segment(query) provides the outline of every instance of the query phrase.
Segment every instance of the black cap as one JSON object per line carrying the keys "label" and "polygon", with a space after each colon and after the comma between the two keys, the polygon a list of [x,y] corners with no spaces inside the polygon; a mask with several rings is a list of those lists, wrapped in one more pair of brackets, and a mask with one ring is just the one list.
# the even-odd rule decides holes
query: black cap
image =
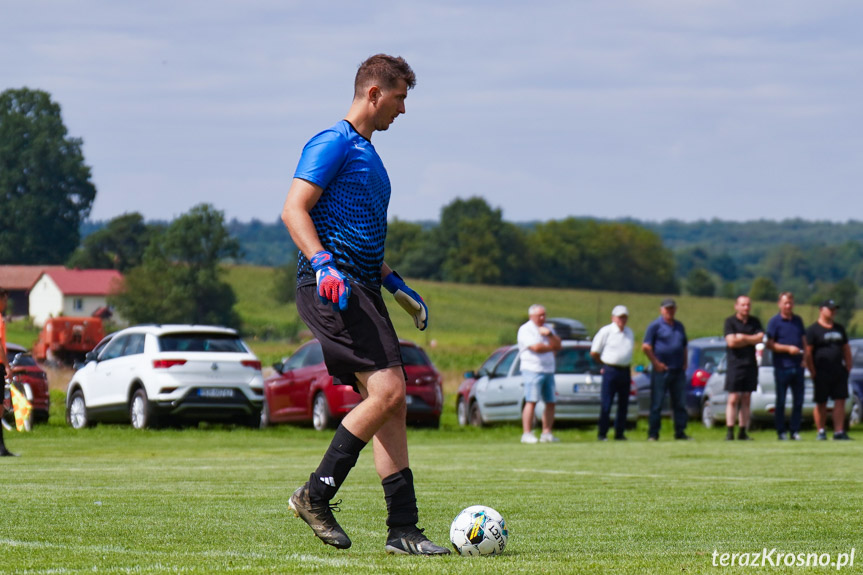
{"label": "black cap", "polygon": [[824,307],[828,308],[832,310],[838,309],[840,307],[835,301],[831,299],[827,299],[827,300],[822,301],[818,308],[824,308]]}
{"label": "black cap", "polygon": [[662,301],[661,306],[663,308],[667,308],[671,307],[676,308],[676,303],[674,299],[670,298],[667,298]]}

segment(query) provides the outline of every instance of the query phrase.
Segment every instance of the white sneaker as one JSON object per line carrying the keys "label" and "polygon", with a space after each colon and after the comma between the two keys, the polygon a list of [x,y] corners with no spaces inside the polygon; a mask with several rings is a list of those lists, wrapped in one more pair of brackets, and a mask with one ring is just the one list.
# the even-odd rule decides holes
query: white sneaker
{"label": "white sneaker", "polygon": [[539,441],[536,437],[536,436],[531,433],[524,433],[521,437],[521,443],[531,444],[535,444]]}
{"label": "white sneaker", "polygon": [[539,439],[540,443],[549,443],[560,442],[560,439],[551,433],[542,433]]}

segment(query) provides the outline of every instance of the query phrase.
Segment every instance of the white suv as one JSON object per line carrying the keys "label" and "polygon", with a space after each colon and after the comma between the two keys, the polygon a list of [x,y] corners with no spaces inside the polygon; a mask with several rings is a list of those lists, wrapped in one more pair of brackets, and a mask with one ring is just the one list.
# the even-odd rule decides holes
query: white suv
{"label": "white suv", "polygon": [[234,330],[222,327],[190,325],[141,325],[123,329],[103,339],[95,349],[86,355],[86,364],[75,373],[67,387],[66,421],[77,430],[98,422],[131,422],[136,429],[154,427],[170,419],[183,419],[189,421],[233,421],[255,427],[259,426],[263,395],[263,381],[260,362]]}

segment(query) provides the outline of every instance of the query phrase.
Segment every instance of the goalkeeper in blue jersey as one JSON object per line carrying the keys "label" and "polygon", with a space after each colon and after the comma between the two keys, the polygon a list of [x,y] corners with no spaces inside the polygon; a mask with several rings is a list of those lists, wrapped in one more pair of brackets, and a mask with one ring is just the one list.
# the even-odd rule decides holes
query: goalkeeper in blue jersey
{"label": "goalkeeper in blue jersey", "polygon": [[418,514],[412,473],[409,467],[406,426],[405,376],[397,337],[381,294],[382,286],[394,295],[397,302],[411,315],[420,331],[427,327],[428,310],[421,297],[384,263],[384,255],[390,187],[387,172],[371,141],[374,131],[385,131],[404,110],[407,93],[415,84],[415,74],[403,58],[379,54],[360,64],[355,80],[353,101],[345,119],[313,137],[304,148],[281,215],[298,249],[297,306],[300,316],[321,343],[327,368],[337,384],[352,385],[364,398],[342,421],[319,466],[289,500],[291,509],[306,522],[323,542],[344,550],[352,543],[333,515],[331,502],[367,443],[373,441],[375,467],[381,479],[387,508],[387,536],[385,546],[387,553],[432,555],[449,554],[449,550],[432,543],[417,526]]}

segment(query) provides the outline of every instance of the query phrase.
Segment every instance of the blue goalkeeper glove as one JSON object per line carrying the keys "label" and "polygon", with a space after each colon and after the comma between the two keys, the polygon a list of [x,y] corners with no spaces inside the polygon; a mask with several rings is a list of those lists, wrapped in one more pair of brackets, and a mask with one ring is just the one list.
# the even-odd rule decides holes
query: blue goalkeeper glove
{"label": "blue goalkeeper glove", "polygon": [[416,327],[420,330],[425,330],[428,324],[428,309],[422,298],[413,289],[409,288],[398,274],[394,270],[391,274],[384,278],[383,285],[388,291],[394,295],[396,302],[412,316]]}
{"label": "blue goalkeeper glove", "polygon": [[348,280],[335,266],[332,253],[327,251],[319,251],[309,260],[316,275],[318,294],[323,304],[331,303],[335,311],[343,311],[347,308],[351,290]]}

